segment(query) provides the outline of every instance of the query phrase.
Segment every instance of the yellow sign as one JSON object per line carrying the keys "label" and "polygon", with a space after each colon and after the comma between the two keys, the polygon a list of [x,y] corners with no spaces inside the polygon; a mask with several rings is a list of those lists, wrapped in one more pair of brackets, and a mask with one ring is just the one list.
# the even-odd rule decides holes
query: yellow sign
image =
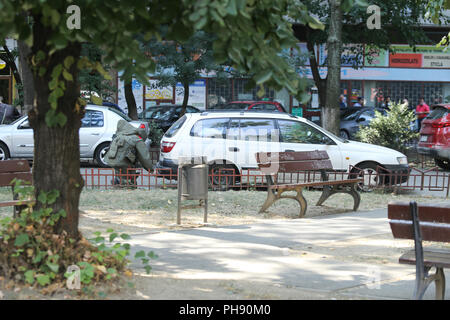
{"label": "yellow sign", "polygon": [[4,69],[6,66],[6,62],[0,59],[0,70]]}

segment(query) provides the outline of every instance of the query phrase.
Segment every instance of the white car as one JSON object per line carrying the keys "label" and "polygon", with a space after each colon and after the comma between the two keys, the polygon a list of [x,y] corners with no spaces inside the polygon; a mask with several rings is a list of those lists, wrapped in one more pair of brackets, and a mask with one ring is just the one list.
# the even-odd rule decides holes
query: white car
{"label": "white car", "polygon": [[348,172],[350,165],[360,168],[366,173],[375,173],[377,166],[402,174],[402,183],[408,178],[409,169],[407,157],[400,152],[384,147],[342,139],[306,119],[287,114],[247,111],[249,112],[209,112],[186,114],[171,126],[162,138],[160,158],[156,168],[161,170],[170,169],[175,173],[177,168],[177,158],[182,157],[206,156],[214,175],[222,168],[234,169],[236,174],[242,173],[242,169],[254,169],[258,167],[255,156],[256,152],[274,152],[324,150],[329,154],[334,170]]}
{"label": "white car", "polygon": [[[129,122],[135,127],[144,126],[149,133],[148,124],[144,122],[133,121],[124,114],[113,108],[103,106],[91,105],[87,105],[85,115],[82,120],[82,124],[79,131],[80,139],[80,158],[83,160],[96,160],[97,164],[103,167],[109,167],[104,161],[104,157],[109,147],[113,135],[116,131],[118,121],[123,119]],[[13,158],[32,159],[34,155],[34,144],[33,131],[29,124],[27,116],[23,116],[12,123],[7,125],[0,125],[0,160],[13,159]],[[149,145],[147,140],[145,144]]]}

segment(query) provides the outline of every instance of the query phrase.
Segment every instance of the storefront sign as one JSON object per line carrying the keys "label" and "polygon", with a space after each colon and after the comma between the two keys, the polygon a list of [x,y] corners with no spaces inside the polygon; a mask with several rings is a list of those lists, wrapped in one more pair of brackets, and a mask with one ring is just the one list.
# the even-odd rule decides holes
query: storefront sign
{"label": "storefront sign", "polygon": [[145,99],[150,100],[173,100],[174,95],[173,94],[173,87],[160,87],[158,84],[158,80],[149,80],[150,84],[147,86],[145,86],[145,96],[144,94]]}
{"label": "storefront sign", "polygon": [[390,53],[389,58],[389,66],[391,67],[408,68],[420,68],[422,65],[422,55],[420,54],[398,53],[394,54]]}
{"label": "storefront sign", "polygon": [[423,54],[422,67],[427,68],[450,68],[450,55],[446,55],[440,54],[441,55],[429,54]]}
{"label": "storefront sign", "polygon": [[365,53],[365,66],[374,67],[387,67],[389,64],[389,57],[388,50],[382,49],[377,50],[377,51],[366,48]]}

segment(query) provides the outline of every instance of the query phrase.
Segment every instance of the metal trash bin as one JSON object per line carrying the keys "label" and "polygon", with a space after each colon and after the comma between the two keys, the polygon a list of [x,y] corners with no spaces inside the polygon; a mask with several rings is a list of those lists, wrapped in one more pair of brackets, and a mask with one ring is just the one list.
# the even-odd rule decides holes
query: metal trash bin
{"label": "metal trash bin", "polygon": [[[208,166],[206,157],[178,157],[178,200],[177,223],[179,226],[181,223],[181,209],[204,208],[204,219],[203,223],[207,224],[207,213],[208,191]],[[182,206],[182,200],[199,200],[199,205],[194,205]]]}

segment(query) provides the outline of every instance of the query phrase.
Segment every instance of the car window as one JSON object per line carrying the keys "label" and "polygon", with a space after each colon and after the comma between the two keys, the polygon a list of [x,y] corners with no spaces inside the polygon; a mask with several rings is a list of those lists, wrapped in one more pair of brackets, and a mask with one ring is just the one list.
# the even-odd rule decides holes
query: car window
{"label": "car window", "polygon": [[246,110],[249,106],[249,104],[247,103],[230,103],[221,107],[220,109],[240,110]]}
{"label": "car window", "polygon": [[145,119],[168,120],[169,120],[170,117],[172,112],[171,108],[159,107],[151,107],[147,109],[146,110],[144,116]]}
{"label": "car window", "polygon": [[82,119],[82,123],[81,127],[103,127],[104,125],[104,116],[102,111],[87,110],[84,117]]}
{"label": "car window", "polygon": [[426,118],[427,119],[435,120],[438,119],[445,117],[448,113],[448,109],[441,107],[435,107],[431,112]]}
{"label": "car window", "polygon": [[348,112],[343,115],[342,114],[341,120],[344,121],[352,121],[357,119],[359,112],[360,111],[355,110],[354,112],[353,110]]}
{"label": "car window", "polygon": [[374,110],[367,110],[363,112],[362,112],[359,117],[360,118],[365,118],[366,121],[370,121],[371,120],[375,117],[375,113]]}
{"label": "car window", "polygon": [[24,121],[18,126],[18,129],[31,129],[31,125],[30,127],[28,119]]}
{"label": "car window", "polygon": [[256,110],[273,111],[278,111],[278,108],[273,104],[257,104],[252,107],[251,110]]}
{"label": "car window", "polygon": [[226,128],[227,128],[229,120],[228,118],[219,118],[215,119],[206,119],[197,121],[192,128],[190,134],[191,136],[207,138],[224,138]]}
{"label": "car window", "polygon": [[167,131],[165,134],[166,137],[173,137],[183,125],[186,120],[186,116],[183,116],[174,123],[172,125]]}
{"label": "car window", "polygon": [[297,121],[282,120],[278,120],[278,124],[280,131],[281,137],[283,142],[288,143],[320,144],[335,144],[333,140],[317,129],[309,125],[309,124]]}
{"label": "car window", "polygon": [[271,137],[271,134],[275,127],[274,121],[271,119],[240,119],[240,140],[251,141],[270,141]]}
{"label": "car window", "polygon": [[229,124],[227,131],[227,139],[235,140],[256,141],[270,141],[273,133],[275,129],[275,125],[274,120],[270,119],[232,119]]}

